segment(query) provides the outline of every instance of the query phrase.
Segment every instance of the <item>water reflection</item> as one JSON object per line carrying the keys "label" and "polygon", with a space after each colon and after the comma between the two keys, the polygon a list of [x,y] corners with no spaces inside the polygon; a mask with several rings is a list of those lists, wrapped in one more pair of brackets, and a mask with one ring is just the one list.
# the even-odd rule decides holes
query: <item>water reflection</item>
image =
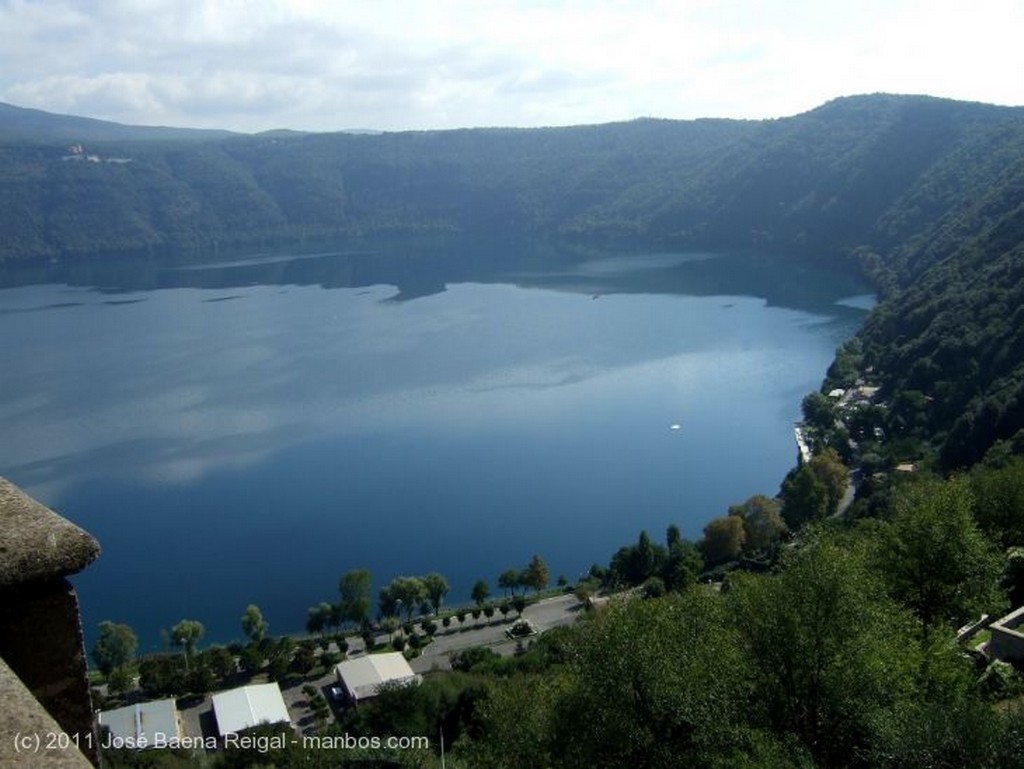
{"label": "water reflection", "polygon": [[[791,424],[803,394],[819,382],[836,346],[859,325],[865,310],[836,303],[866,291],[853,279],[760,255],[601,254],[542,247],[436,242],[421,252],[404,243],[293,254],[236,254],[199,263],[157,260],[4,269],[8,287],[0,290],[0,354],[5,364],[0,402],[0,472],[101,537],[105,557],[79,579],[88,623],[109,617],[109,605],[146,637],[184,615],[202,618],[212,639],[233,637],[243,606],[256,600],[279,632],[300,628],[304,607],[322,600],[345,567],[367,566],[380,578],[440,569],[451,579],[455,601],[499,562],[509,567],[540,550],[554,569],[576,573],[646,528],[655,533],[672,521],[694,536],[705,521],[751,493],[771,492],[793,459]],[[273,549],[274,559],[245,557]]]}
{"label": "water reflection", "polygon": [[[730,254],[622,252],[614,254],[548,243],[525,243],[451,237],[374,241],[341,248],[191,257],[139,255],[129,258],[83,258],[40,265],[0,264],[0,287],[58,283],[93,288],[104,293],[127,293],[174,288],[229,289],[256,286],[318,286],[322,288],[367,288],[386,284],[397,288],[389,301],[408,301],[441,293],[452,283],[508,283],[525,287],[541,287],[599,297],[608,294],[742,295],[764,298],[769,305],[817,312],[827,310],[840,298],[868,292],[867,284],[845,266],[812,264],[778,255],[751,252]],[[60,302],[52,308],[75,305]]]}

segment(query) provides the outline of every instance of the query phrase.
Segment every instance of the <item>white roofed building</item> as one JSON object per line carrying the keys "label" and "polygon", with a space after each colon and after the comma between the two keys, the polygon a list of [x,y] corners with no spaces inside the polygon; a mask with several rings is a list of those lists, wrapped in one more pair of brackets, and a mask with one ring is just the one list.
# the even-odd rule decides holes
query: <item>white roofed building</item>
{"label": "white roofed building", "polygon": [[382,654],[373,654],[342,662],[336,666],[336,674],[339,681],[344,687],[349,701],[355,703],[376,696],[382,687],[387,684],[400,685],[418,684],[423,678],[414,672],[405,658],[400,652]]}
{"label": "white roofed building", "polygon": [[100,725],[109,729],[111,735],[118,740],[135,747],[145,747],[160,743],[165,744],[181,738],[181,726],[174,698],[156,701],[146,702],[100,712],[98,719]]}
{"label": "white roofed building", "polygon": [[279,687],[277,683],[268,683],[241,687],[213,695],[212,699],[213,709],[219,734],[223,736],[262,724],[270,724],[282,722],[290,724],[290,717]]}

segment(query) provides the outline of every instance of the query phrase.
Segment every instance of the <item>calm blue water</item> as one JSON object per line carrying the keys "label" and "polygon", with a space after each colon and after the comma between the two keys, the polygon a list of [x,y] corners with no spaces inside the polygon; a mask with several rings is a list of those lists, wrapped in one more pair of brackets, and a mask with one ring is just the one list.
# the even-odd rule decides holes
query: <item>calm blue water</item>
{"label": "calm blue water", "polygon": [[162,631],[186,616],[204,622],[209,640],[240,638],[239,618],[249,602],[260,605],[274,632],[299,630],[309,605],[336,597],[337,577],[350,568],[369,567],[378,586],[399,575],[441,571],[453,586],[448,601],[464,600],[478,577],[495,584],[499,573],[540,553],[555,576],[574,577],[647,529],[657,539],[671,522],[696,539],[707,521],[753,493],[773,493],[796,456],[791,430],[802,396],[818,385],[837,345],[854,332],[864,315],[865,286],[849,276],[807,271],[783,260],[739,255],[607,254],[488,250],[472,244],[423,249],[406,244],[365,252],[268,255],[175,267],[153,262],[9,276],[0,294],[0,432],[0,472],[95,535],[104,549],[100,560],[76,578],[88,634],[104,618],[133,625],[144,649],[160,648]]}

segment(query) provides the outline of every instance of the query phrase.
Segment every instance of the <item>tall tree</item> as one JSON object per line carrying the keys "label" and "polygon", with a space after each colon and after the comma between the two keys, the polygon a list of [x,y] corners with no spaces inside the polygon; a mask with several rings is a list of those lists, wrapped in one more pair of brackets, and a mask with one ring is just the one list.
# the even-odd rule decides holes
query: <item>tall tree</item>
{"label": "tall tree", "polygon": [[855,549],[832,544],[821,539],[807,543],[784,563],[781,573],[770,575],[739,574],[732,580],[726,598],[746,663],[752,668],[749,680],[753,687],[750,698],[756,719],[766,719],[776,733],[794,735],[815,757],[817,766],[849,766],[849,759],[885,721],[892,705],[914,701],[918,695],[914,685],[922,667],[913,618],[886,596],[883,584]]}
{"label": "tall tree", "polygon": [[514,594],[516,588],[520,586],[520,572],[515,569],[507,569],[499,575],[498,582],[498,586],[502,589],[506,591],[506,597]]}
{"label": "tall tree", "polygon": [[263,617],[261,610],[254,604],[250,604],[241,618],[241,625],[243,633],[253,642],[257,643],[263,639],[267,632],[269,625]]}
{"label": "tall tree", "polygon": [[831,515],[835,513],[846,491],[848,483],[849,471],[834,448],[826,448],[816,454],[808,464],[811,470],[826,489],[827,497],[827,507],[826,514]]}
{"label": "tall tree", "polygon": [[105,677],[109,677],[115,669],[127,666],[134,660],[138,645],[137,637],[131,627],[125,624],[119,624],[108,621],[104,621],[99,624],[99,635],[91,651],[91,657]]}
{"label": "tall tree", "polygon": [[332,605],[326,602],[321,602],[320,604],[310,607],[307,612],[307,618],[305,628],[311,634],[317,634],[325,637],[329,630],[332,614]]}
{"label": "tall tree", "polygon": [[[652,602],[629,602],[610,605],[572,639],[573,654],[563,678],[555,672],[541,676],[541,681],[552,677],[562,696],[553,705],[550,730],[541,745],[555,753],[549,765],[563,767],[664,767],[729,765],[722,757],[743,740],[740,726],[747,706],[745,684],[747,668],[736,641],[736,633],[727,623],[721,596],[703,591],[689,591]],[[546,697],[537,700],[543,708]]]}
{"label": "tall tree", "polygon": [[490,590],[486,581],[481,579],[476,582],[472,589],[471,598],[477,606],[482,606],[490,595]]}
{"label": "tall tree", "polygon": [[340,597],[339,606],[342,622],[349,622],[357,625],[369,620],[370,614],[372,579],[370,571],[366,569],[355,569],[345,573],[339,581],[339,589]]}
{"label": "tall tree", "polygon": [[534,554],[524,572],[524,577],[523,581],[524,585],[533,588],[538,594],[546,588],[549,582],[549,573],[546,565],[539,555]]}
{"label": "tall tree", "polygon": [[806,523],[823,520],[829,513],[829,491],[807,464],[789,473],[783,482],[780,496],[783,502],[782,515],[785,523],[790,530],[796,532]]}
{"label": "tall tree", "polygon": [[427,596],[425,585],[420,577],[397,577],[387,586],[387,592],[394,602],[396,609],[405,611],[407,621],[411,621],[412,616]]}
{"label": "tall tree", "polygon": [[903,489],[894,501],[892,518],[882,533],[877,565],[887,579],[894,596],[914,611],[927,627],[946,621],[957,626],[985,610],[1001,608],[997,588],[1002,563],[1000,557],[978,528],[971,513],[972,497],[967,481],[956,479],[949,481],[921,481]]}
{"label": "tall tree", "polygon": [[696,582],[704,567],[704,563],[698,546],[693,542],[683,539],[678,539],[670,548],[661,576],[667,590],[680,590],[690,584]]}
{"label": "tall tree", "polygon": [[675,524],[670,524],[666,530],[666,546],[670,549],[677,543],[681,541],[682,539],[681,533],[679,527]]}
{"label": "tall tree", "polygon": [[427,597],[432,607],[434,614],[436,614],[440,611],[443,600],[449,591],[449,585],[445,578],[440,574],[436,572],[432,572],[422,577],[422,583]]}
{"label": "tall tree", "polygon": [[703,533],[702,547],[706,560],[714,565],[737,559],[742,551],[745,538],[743,520],[735,516],[713,518],[704,528]]}
{"label": "tall tree", "polygon": [[174,645],[182,647],[186,661],[187,666],[188,660],[194,652],[195,647],[200,638],[204,635],[205,629],[201,622],[194,620],[184,619],[171,628],[170,634],[170,639]]}
{"label": "tall tree", "polygon": [[769,550],[778,544],[787,529],[780,513],[780,506],[778,502],[763,495],[754,495],[741,504],[730,506],[728,515],[742,518],[744,530],[744,550],[751,553]]}

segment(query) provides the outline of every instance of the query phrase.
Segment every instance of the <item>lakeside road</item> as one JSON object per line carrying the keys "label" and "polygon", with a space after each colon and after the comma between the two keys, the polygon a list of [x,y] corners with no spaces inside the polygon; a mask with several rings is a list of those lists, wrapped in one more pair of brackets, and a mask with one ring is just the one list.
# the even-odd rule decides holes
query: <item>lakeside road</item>
{"label": "lakeside road", "polygon": [[[435,637],[409,665],[419,674],[450,670],[450,655],[464,649],[481,646],[490,648],[498,654],[509,656],[515,652],[517,641],[506,637],[505,632],[516,621],[503,619],[497,614],[488,625],[482,616],[477,625],[467,616],[467,630],[439,630]],[[315,722],[303,686],[311,684],[329,699],[329,689],[338,683],[333,670],[315,679],[290,678],[281,684],[281,691],[292,722],[304,733],[313,733]],[[551,628],[573,624],[583,611],[582,604],[570,593],[540,600],[526,607],[522,617],[530,622],[540,634]],[[184,733],[189,736],[216,736],[212,714],[212,694],[179,706]],[[357,637],[351,637],[347,658],[357,658],[366,654],[363,642]],[[387,633],[377,636],[377,642],[387,641]],[[337,651],[336,645],[332,642],[329,649]],[[522,640],[527,644],[535,635]],[[261,675],[254,683],[265,680]]]}
{"label": "lakeside road", "polygon": [[[514,653],[517,641],[506,636],[506,631],[514,622],[498,618],[490,624],[475,626],[467,630],[436,634],[433,641],[424,648],[421,655],[411,661],[410,665],[416,673],[427,673],[433,670],[450,670],[450,654],[468,648],[482,646],[488,647],[500,654],[509,655]],[[573,624],[583,607],[573,594],[544,599],[525,608],[522,617],[527,620],[541,633],[555,627]],[[528,642],[533,636],[523,640]]]}

